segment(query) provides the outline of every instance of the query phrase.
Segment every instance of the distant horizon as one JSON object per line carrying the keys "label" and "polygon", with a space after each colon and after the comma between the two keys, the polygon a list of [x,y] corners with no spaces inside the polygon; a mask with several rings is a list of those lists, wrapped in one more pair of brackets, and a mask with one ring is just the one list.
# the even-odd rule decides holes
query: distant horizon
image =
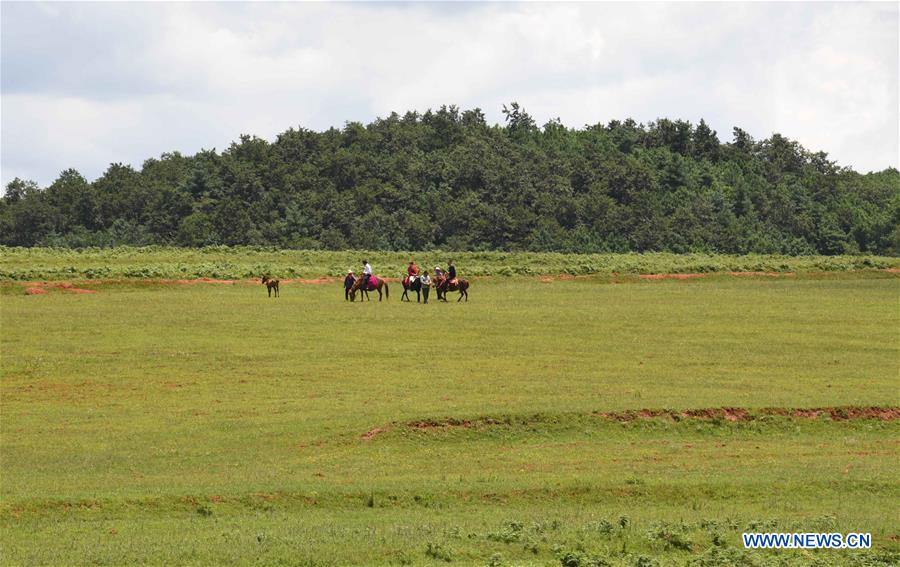
{"label": "distant horizon", "polygon": [[69,167],[94,180],[114,162],[140,168],[144,160],[175,151],[188,156],[206,148],[221,151],[245,134],[273,141],[280,132],[299,127],[320,132],[352,122],[369,123],[379,118],[453,104],[462,109],[482,108],[488,124],[503,124],[502,106],[516,100],[541,124],[558,117],[569,129],[630,118],[642,124],[662,118],[698,123],[702,117],[728,143],[736,126],[760,140],[777,133],[860,173],[898,167],[898,5],[893,3],[566,4],[222,3],[166,4],[2,3],[1,160],[3,186],[16,176],[46,186]]}

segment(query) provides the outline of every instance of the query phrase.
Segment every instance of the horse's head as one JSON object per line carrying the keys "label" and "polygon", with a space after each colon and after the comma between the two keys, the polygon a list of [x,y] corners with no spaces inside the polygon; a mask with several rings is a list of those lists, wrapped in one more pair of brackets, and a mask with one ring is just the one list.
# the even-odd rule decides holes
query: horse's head
{"label": "horse's head", "polygon": [[355,301],[355,297],[356,293],[359,289],[362,281],[362,277],[354,277],[354,281],[349,290],[349,296],[351,301]]}
{"label": "horse's head", "polygon": [[263,275],[265,276],[262,276],[261,281],[262,284],[266,284],[270,279],[267,275]]}

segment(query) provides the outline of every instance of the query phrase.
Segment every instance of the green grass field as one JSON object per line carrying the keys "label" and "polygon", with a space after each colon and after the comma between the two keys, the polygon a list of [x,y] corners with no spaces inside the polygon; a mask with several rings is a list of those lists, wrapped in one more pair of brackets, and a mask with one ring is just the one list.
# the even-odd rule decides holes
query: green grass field
{"label": "green grass field", "polygon": [[[589,278],[543,281],[533,276],[474,280],[468,304],[401,304],[398,284],[387,302],[345,303],[340,285],[283,284],[281,299],[268,299],[262,286],[76,282],[98,293],[72,294],[57,288],[29,297],[20,283],[3,283],[0,421],[2,564],[25,564],[500,565],[890,565],[899,563],[900,419],[837,419],[852,409],[812,418],[779,415],[799,408],[900,407],[898,381],[900,281],[895,273],[874,272],[788,277],[707,277],[688,281]],[[745,530],[872,532],[873,550],[743,551],[739,534]],[[692,410],[725,407],[747,410],[747,417],[637,417],[620,413],[640,409]]]}
{"label": "green grass field", "polygon": [[370,259],[377,273],[389,277],[405,275],[407,263],[412,256],[422,268],[445,264],[452,257],[467,276],[566,274],[572,275],[678,273],[690,272],[705,273],[737,271],[788,272],[837,272],[853,270],[900,269],[900,258],[873,256],[807,256],[692,254],[655,253],[631,254],[572,254],[516,252],[447,252],[320,251],[218,246],[195,249],[157,246],[77,249],[0,247],[0,280],[63,280],[73,278],[99,279],[136,278],[205,278],[237,279],[257,277],[267,274],[282,278],[343,277],[348,268],[359,269],[363,258]]}

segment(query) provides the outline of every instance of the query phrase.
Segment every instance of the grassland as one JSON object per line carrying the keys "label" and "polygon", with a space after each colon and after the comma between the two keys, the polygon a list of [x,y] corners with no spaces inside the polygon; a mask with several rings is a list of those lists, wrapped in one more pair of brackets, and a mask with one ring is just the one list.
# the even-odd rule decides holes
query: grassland
{"label": "grassland", "polygon": [[422,266],[444,265],[451,256],[467,276],[499,276],[557,274],[580,275],[675,273],[708,273],[737,271],[811,273],[900,268],[900,258],[872,256],[808,256],[684,254],[658,253],[634,254],[576,254],[508,252],[406,252],[277,250],[269,248],[216,246],[196,249],[151,246],[140,248],[130,247],[81,249],[0,247],[0,280],[39,280],[149,278],[198,278],[243,279],[267,274],[283,278],[337,277],[345,274],[348,268],[358,269],[362,258],[370,259],[378,273],[390,277],[402,275],[411,256]]}
{"label": "grassland", "polygon": [[[900,496],[898,420],[861,419],[795,417],[763,408],[898,407],[899,314],[897,274],[873,272],[826,275],[742,278],[716,275],[689,281],[588,278],[543,281],[534,277],[480,279],[471,287],[469,304],[400,304],[397,285],[387,303],[345,304],[339,285],[284,284],[280,300],[269,300],[259,285],[160,285],[143,282],[78,281],[98,293],[77,295],[52,287],[44,295],[26,296],[20,283],[2,283],[2,332],[0,537],[3,564],[328,564],[631,565],[896,564],[900,559],[896,505]],[[740,547],[741,530],[872,532],[875,546],[871,551],[747,552]],[[679,410],[739,407],[749,412],[732,421],[712,412],[709,417],[640,417],[619,413],[643,408]],[[91,262],[45,261],[41,273]],[[21,250],[3,258],[4,271],[22,260]],[[132,261],[108,262],[114,278]],[[297,275],[328,275],[328,271],[303,268]],[[358,254],[322,263],[343,266]],[[693,271],[663,264],[652,271]]]}

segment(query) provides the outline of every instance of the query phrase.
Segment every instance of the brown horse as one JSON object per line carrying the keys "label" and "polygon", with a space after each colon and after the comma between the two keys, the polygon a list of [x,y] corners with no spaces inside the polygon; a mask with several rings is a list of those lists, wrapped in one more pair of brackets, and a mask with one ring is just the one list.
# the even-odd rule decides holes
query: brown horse
{"label": "brown horse", "polygon": [[435,287],[437,291],[438,299],[447,302],[446,293],[448,292],[459,291],[459,295],[458,302],[465,298],[466,302],[468,301],[468,295],[467,291],[469,286],[469,282],[462,278],[457,278],[450,282],[444,285],[445,279],[444,277],[439,277],[434,279],[435,283]]}
{"label": "brown horse", "polygon": [[421,302],[421,291],[422,289],[421,276],[413,276],[411,277],[406,277],[401,280],[404,291],[401,297],[401,301],[405,300],[410,301],[408,294],[409,291],[415,291],[417,295],[417,302]]}
{"label": "brown horse", "polygon": [[355,296],[358,291],[365,293],[365,297],[368,299],[368,292],[373,290],[378,291],[380,302],[382,299],[382,288],[384,291],[384,297],[389,300],[389,288],[383,277],[372,276],[372,279],[376,280],[376,284],[369,283],[368,287],[364,287],[363,284],[364,278],[362,277],[357,278],[350,290],[350,300],[355,302]]}
{"label": "brown horse", "polygon": [[276,299],[280,295],[279,290],[279,280],[270,278],[269,276],[262,276],[261,283],[266,285],[269,297],[271,297],[274,289]]}

